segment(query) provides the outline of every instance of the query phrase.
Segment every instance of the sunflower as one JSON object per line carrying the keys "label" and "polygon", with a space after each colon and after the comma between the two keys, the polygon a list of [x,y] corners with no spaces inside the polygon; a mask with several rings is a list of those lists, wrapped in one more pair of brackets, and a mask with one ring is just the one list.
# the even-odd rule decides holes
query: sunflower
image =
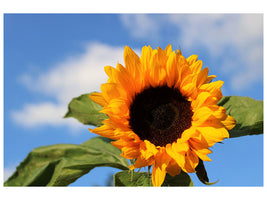
{"label": "sunflower", "polygon": [[173,51],[171,45],[168,45],[165,50],[158,48],[153,50],[150,46],[144,46],[140,57],[129,47],[125,47],[124,55],[125,67],[118,63],[116,68],[109,66],[105,66],[105,71],[109,78],[106,83],[101,85],[101,93],[91,93],[90,98],[97,103],[103,106],[102,112],[107,114],[109,118],[104,120],[102,126],[94,129],[90,129],[90,131],[97,134],[115,140],[111,143],[116,147],[122,150],[121,156],[127,159],[135,159],[135,163],[128,168],[133,169],[152,165],[152,182],[154,186],[161,186],[167,173],[173,176],[180,174],[181,170],[188,173],[194,173],[200,159],[204,161],[212,161],[207,155],[213,152],[208,148],[230,136],[228,130],[232,129],[235,125],[235,119],[227,114],[225,108],[218,106],[217,103],[222,97],[221,89],[223,81],[210,82],[217,76],[212,75],[208,76],[209,68],[202,69],[202,61],[197,59],[197,55],[192,55],[186,59],[182,54],[180,50]]}

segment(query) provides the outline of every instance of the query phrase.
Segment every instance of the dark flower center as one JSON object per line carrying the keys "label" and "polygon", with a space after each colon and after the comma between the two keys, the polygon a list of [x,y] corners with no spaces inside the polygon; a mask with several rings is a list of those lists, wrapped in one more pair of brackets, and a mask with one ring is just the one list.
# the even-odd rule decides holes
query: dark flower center
{"label": "dark flower center", "polygon": [[166,86],[160,86],[156,87],[150,87],[144,90],[140,93],[136,94],[130,107],[130,115],[129,124],[132,130],[143,140],[147,140],[157,146],[165,146],[169,143],[173,142],[180,138],[183,132],[191,126],[192,117],[193,113],[191,109],[191,104],[186,97],[183,97],[179,90],[174,88],[170,88]]}

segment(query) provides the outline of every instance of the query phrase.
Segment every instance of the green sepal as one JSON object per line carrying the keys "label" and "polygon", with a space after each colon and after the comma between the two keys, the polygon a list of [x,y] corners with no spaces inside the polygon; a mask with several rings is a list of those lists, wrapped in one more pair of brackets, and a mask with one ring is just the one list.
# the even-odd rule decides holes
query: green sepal
{"label": "green sepal", "polygon": [[199,163],[195,169],[196,170],[196,174],[198,178],[203,184],[207,185],[211,185],[215,184],[220,180],[218,180],[215,182],[209,182],[209,180],[204,164],[202,160],[200,159],[199,158]]}

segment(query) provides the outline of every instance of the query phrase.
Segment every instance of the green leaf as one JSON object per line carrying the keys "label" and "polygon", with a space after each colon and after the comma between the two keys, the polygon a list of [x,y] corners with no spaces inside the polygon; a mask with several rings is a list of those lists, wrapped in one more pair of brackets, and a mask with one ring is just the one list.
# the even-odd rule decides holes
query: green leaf
{"label": "green leaf", "polygon": [[66,186],[73,182],[96,167],[105,166],[113,167],[124,170],[128,169],[128,161],[120,156],[121,151],[110,144],[110,139],[99,137],[95,137],[80,145],[68,144],[60,144],[41,147],[37,148],[30,152],[26,158],[17,168],[15,173],[5,182],[4,186]]}
{"label": "green leaf", "polygon": [[181,172],[179,175],[173,176],[175,177],[168,175],[170,174],[166,174],[166,176],[163,184],[161,185],[164,186],[193,186],[193,183],[190,176],[186,173],[182,171]]}
{"label": "green leaf", "polygon": [[84,94],[78,97],[72,99],[68,106],[68,111],[64,117],[65,118],[71,117],[75,118],[81,122],[82,123],[88,125],[101,126],[103,120],[109,118],[106,114],[98,112],[102,109],[102,106],[96,103],[89,98],[90,93],[88,94]]}
{"label": "green leaf", "polygon": [[149,174],[146,172],[136,172],[128,170],[124,170],[124,171],[119,172],[115,174],[114,175],[114,186],[152,186],[151,178],[151,174]]}
{"label": "green leaf", "polygon": [[249,135],[253,135],[262,134],[263,132],[263,101],[257,100],[255,100],[249,97],[231,96],[226,96],[221,99],[218,103],[219,106],[224,106],[222,107],[226,108],[226,113],[235,118],[236,120],[236,125],[233,129],[229,131],[230,135],[231,138]]}
{"label": "green leaf", "polygon": [[[114,174],[114,186],[152,186],[151,173],[145,172],[136,172],[128,170],[125,170]],[[179,175],[173,177],[168,174],[166,174],[165,180],[162,186],[193,186],[193,182],[188,174],[182,171]]]}

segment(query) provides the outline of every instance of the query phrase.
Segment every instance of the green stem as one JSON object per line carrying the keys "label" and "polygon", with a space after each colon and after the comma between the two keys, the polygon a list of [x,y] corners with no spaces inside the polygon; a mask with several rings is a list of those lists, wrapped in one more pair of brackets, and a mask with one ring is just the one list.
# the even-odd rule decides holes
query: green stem
{"label": "green stem", "polygon": [[134,170],[130,170],[131,176],[131,183],[133,180]]}
{"label": "green stem", "polygon": [[151,166],[152,165],[148,166],[148,171],[147,171],[149,176],[150,172]]}
{"label": "green stem", "polygon": [[[148,166],[148,177],[150,177],[150,172],[151,166],[152,165]],[[151,181],[149,181],[149,186],[151,186]]]}

